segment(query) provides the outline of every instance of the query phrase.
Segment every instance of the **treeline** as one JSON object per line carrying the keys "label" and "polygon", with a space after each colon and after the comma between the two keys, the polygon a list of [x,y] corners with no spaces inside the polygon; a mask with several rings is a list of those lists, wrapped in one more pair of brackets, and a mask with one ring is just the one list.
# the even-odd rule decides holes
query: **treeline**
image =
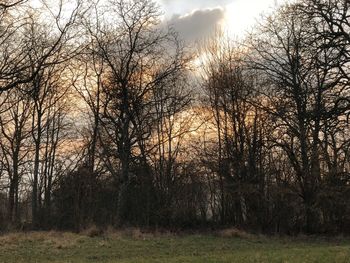
{"label": "treeline", "polygon": [[43,4],[35,9],[28,1],[0,2],[0,229],[61,229],[80,230],[91,225],[106,226],[132,226],[188,228],[202,226],[235,226],[255,231],[273,233],[350,233],[350,71],[350,5],[347,0],[303,0],[280,7],[271,15],[263,19],[253,32],[240,43],[229,39],[219,32],[209,40],[203,41],[198,51],[186,47],[174,30],[164,22],[158,6],[150,0],[111,0],[105,3],[78,0],[74,3]]}

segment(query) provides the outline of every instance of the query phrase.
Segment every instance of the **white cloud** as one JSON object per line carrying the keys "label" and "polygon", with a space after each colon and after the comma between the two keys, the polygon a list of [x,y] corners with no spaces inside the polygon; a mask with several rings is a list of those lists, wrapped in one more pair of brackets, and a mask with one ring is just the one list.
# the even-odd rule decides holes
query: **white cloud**
{"label": "white cloud", "polygon": [[180,37],[188,43],[190,43],[207,37],[214,33],[218,26],[223,20],[225,16],[225,11],[221,8],[216,8],[212,9],[206,9],[193,11],[193,12],[182,16],[178,15],[174,15],[166,22],[171,26],[179,33]]}
{"label": "white cloud", "polygon": [[245,32],[251,29],[259,18],[260,14],[269,12],[279,4],[287,2],[289,0],[156,0],[160,3],[164,10],[166,19],[170,22],[174,24],[174,28],[179,31],[180,35],[186,40],[194,40],[206,36],[215,30],[216,26],[224,20],[225,30],[230,35],[236,37],[243,37]]}
{"label": "white cloud", "polygon": [[227,4],[234,2],[236,0],[158,0],[164,8],[165,11],[167,15],[178,14],[183,14],[188,13],[194,10],[203,9],[213,8],[218,7],[223,7]]}

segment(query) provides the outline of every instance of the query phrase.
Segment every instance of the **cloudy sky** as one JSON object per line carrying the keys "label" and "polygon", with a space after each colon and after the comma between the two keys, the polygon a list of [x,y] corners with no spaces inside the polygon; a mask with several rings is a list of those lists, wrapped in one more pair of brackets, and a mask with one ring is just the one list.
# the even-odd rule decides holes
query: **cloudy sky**
{"label": "cloudy sky", "polygon": [[[266,14],[270,12],[277,6],[291,0],[155,0],[160,6],[165,16],[166,23],[172,26],[179,33],[181,38],[190,44],[207,38],[216,31],[218,27],[223,28],[232,38],[240,38],[253,27],[259,17],[262,13]],[[33,6],[40,5],[41,0],[29,0]],[[65,3],[70,3],[70,0],[64,0]],[[101,3],[109,0],[100,0]],[[58,0],[51,0],[54,2]]]}
{"label": "cloudy sky", "polygon": [[223,26],[226,32],[230,34],[233,37],[242,37],[247,31],[253,27],[260,14],[270,12],[274,7],[288,0],[156,0],[161,6],[168,22],[170,24],[178,31],[183,39],[190,42],[210,36],[218,26]]}

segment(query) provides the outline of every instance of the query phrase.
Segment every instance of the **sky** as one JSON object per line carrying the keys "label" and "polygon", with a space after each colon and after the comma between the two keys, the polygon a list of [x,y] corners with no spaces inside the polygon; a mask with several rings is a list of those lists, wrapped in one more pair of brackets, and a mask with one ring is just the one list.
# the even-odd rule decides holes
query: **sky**
{"label": "sky", "polygon": [[288,0],[157,0],[161,7],[168,23],[174,27],[185,41],[191,42],[205,38],[209,36],[220,26],[232,37],[237,38],[242,38],[254,25],[261,14],[266,14],[270,12],[279,5]]}
{"label": "sky", "polygon": [[[253,28],[255,23],[261,14],[271,12],[275,7],[288,1],[289,0],[155,0],[161,8],[164,15],[165,22],[176,30],[184,41],[190,44],[206,39],[212,35],[216,31],[218,27],[223,28],[228,35],[233,38],[240,38],[244,37],[245,33]],[[30,0],[35,7],[41,0]],[[70,0],[64,0],[64,2],[70,3]],[[102,2],[107,0],[99,0]]]}

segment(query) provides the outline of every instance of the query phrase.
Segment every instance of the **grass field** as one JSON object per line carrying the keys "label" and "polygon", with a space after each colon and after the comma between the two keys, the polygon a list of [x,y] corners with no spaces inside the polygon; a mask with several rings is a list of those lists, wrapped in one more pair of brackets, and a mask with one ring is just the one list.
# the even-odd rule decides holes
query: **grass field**
{"label": "grass field", "polygon": [[142,262],[146,263],[165,262],[173,263],[186,262],[196,263],[223,262],[304,262],[326,263],[335,262],[350,262],[350,240],[341,239],[329,241],[318,239],[301,239],[277,238],[255,237],[247,235],[240,237],[229,237],[221,235],[184,235],[180,236],[168,235],[153,235],[136,232],[129,234],[121,234],[115,233],[97,237],[90,237],[86,235],[79,235],[70,233],[48,232],[37,232],[33,233],[10,234],[0,237],[0,262],[5,263],[36,262],[34,263],[51,262],[59,263],[68,262],[72,263],[91,262],[110,262],[133,263]]}

